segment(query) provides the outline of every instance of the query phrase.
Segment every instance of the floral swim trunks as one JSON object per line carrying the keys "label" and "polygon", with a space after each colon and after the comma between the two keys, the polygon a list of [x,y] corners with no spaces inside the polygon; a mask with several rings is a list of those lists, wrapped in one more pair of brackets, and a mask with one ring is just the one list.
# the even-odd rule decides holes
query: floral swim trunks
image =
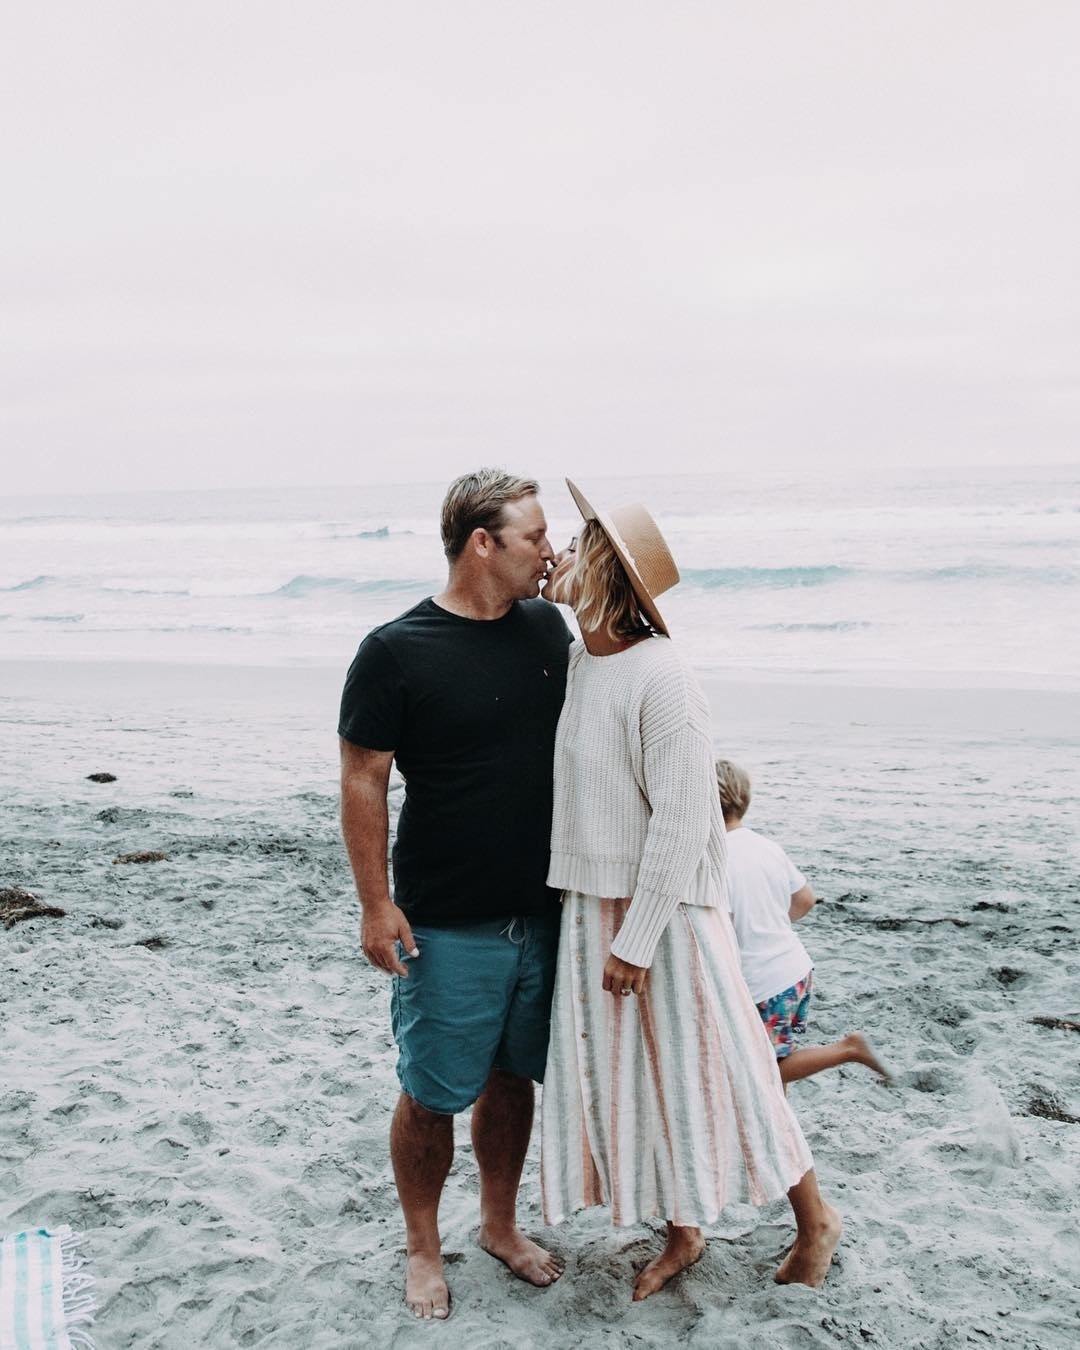
{"label": "floral swim trunks", "polygon": [[794,1050],[793,1036],[805,1034],[812,989],[812,969],[803,979],[793,986],[756,1005],[766,1028],[778,1059],[786,1058]]}

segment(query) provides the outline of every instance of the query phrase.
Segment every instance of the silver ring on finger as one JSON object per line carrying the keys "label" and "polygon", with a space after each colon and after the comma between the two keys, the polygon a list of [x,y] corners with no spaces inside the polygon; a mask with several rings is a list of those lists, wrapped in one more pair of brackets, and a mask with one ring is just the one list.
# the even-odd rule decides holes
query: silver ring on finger
{"label": "silver ring on finger", "polygon": [[622,995],[626,996],[632,993],[632,987],[626,987],[624,986],[621,991]]}

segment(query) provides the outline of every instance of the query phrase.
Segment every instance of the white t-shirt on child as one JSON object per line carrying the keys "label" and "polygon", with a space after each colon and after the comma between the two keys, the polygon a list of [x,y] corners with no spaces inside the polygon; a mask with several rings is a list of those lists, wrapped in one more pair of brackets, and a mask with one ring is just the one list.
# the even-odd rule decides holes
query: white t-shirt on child
{"label": "white t-shirt on child", "polygon": [[791,896],[805,884],[805,879],[778,845],[743,825],[727,833],[728,875],[732,916],[739,946],[743,974],[754,1002],[761,1003],[801,981],[812,968],[812,960],[794,931],[789,916]]}

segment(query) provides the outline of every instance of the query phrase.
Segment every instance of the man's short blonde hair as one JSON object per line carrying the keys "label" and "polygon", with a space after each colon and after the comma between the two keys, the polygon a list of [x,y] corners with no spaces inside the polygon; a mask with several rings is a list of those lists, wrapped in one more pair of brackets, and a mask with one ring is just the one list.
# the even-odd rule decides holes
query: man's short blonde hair
{"label": "man's short blonde hair", "polygon": [[716,774],[723,814],[725,821],[737,818],[741,819],[747,813],[751,799],[751,781],[748,774],[741,768],[729,760],[721,759],[716,762]]}
{"label": "man's short blonde hair", "polygon": [[473,532],[479,528],[486,530],[500,543],[499,530],[505,524],[504,509],[507,504],[539,492],[538,481],[516,476],[499,469],[484,468],[461,476],[450,485],[443,502],[441,514],[441,533],[445,556],[452,562],[459,558]]}
{"label": "man's short blonde hair", "polygon": [[637,638],[653,632],[652,626],[642,611],[626,571],[602,527],[595,521],[587,521],[578,537],[574,576],[576,595],[574,609],[581,630],[603,631],[614,641]]}

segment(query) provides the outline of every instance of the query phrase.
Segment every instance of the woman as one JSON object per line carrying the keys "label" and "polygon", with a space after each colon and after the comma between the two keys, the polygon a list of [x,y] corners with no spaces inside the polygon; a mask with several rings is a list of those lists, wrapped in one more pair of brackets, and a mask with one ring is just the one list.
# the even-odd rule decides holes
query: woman
{"label": "woman", "polygon": [[638,1275],[632,1297],[643,1300],[700,1257],[705,1246],[701,1229],[735,1201],[762,1205],[787,1192],[794,1210],[798,1236],[775,1279],[821,1285],[840,1236],[840,1217],[820,1197],[808,1147],[785,1098],[769,1041],[741,975],[726,896],[724,827],[714,774],[708,707],[701,688],[670,639],[654,599],[678,581],[678,571],[660,531],[642,506],[599,514],[567,480],[586,523],[579,540],[559,555],[545,590],[548,599],[574,607],[583,637],[571,649],[566,699],[557,733],[550,885],[563,889],[562,927],[543,1100],[542,1192],[546,1221],[554,1225],[584,1206],[606,1202],[618,1227],[661,1215],[667,1222],[667,1246]]}

